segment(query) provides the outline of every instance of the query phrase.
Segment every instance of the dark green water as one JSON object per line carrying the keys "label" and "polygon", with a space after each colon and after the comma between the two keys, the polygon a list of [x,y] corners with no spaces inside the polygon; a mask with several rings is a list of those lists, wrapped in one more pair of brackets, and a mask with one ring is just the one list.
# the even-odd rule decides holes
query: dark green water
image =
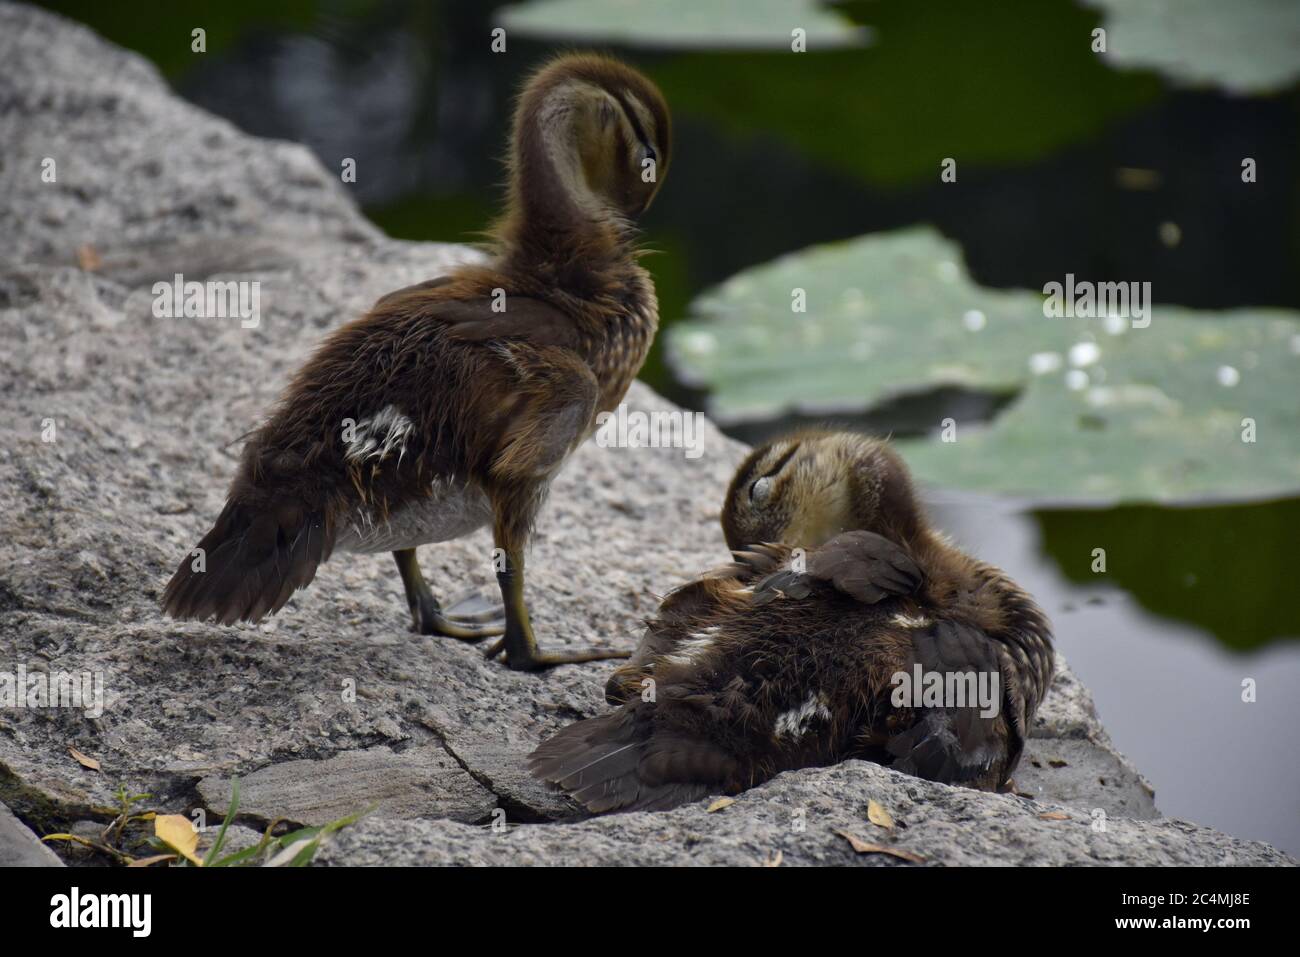
{"label": "dark green water", "polygon": [[[1300,310],[1300,90],[1252,98],[1174,89],[1150,73],[1112,71],[1060,38],[1087,34],[1098,17],[1064,0],[987,3],[882,1],[848,5],[881,39],[872,50],[811,54],[620,52],[657,79],[675,110],[676,148],[671,177],[645,224],[665,326],[682,316],[693,295],[742,269],[815,243],[930,222],[961,244],[973,278],[987,286],[1035,289],[1065,273],[1149,278],[1161,301],[1200,308],[1275,305]],[[1014,503],[932,491],[936,519],[971,551],[1008,569],[1051,613],[1064,652],[1092,691],[1114,741],[1153,782],[1161,810],[1300,853],[1300,763],[1292,736],[1300,722],[1300,614],[1294,560],[1300,533],[1300,501],[1172,509],[1136,506],[1094,511],[1037,511]],[[512,36],[506,56],[488,50],[493,3],[403,3],[354,0],[162,5],[71,0],[46,4],[153,58],[181,94],[255,134],[304,141],[334,170],[344,156],[358,160],[357,198],[372,219],[395,237],[472,241],[496,208],[509,100],[521,77],[553,48]],[[1243,199],[1225,203],[1212,184],[1246,154],[1271,171]],[[675,382],[656,349],[642,378],[687,405],[700,400]],[[1156,169],[1160,187],[1135,191],[1116,188],[1117,168]],[[937,183],[939,158],[963,156],[959,190]],[[875,429],[906,431],[903,413],[887,409],[867,419]],[[198,24],[208,30],[208,54],[190,54],[188,34]],[[1177,221],[1184,240],[1173,249],[1158,240],[1158,226]],[[1107,573],[1093,574],[1089,556],[1099,542],[1108,549]],[[1258,701],[1241,702],[1244,679],[1256,681]],[[751,441],[780,427],[768,422],[743,432]]]}

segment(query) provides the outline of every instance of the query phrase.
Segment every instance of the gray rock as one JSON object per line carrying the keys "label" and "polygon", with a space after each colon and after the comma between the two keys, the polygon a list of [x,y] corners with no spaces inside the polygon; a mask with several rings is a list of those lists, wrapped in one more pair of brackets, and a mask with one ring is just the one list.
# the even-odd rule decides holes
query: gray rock
{"label": "gray rock", "polygon": [[[834,767],[787,773],[739,796],[734,804],[710,814],[708,800],[666,813],[630,813],[567,824],[472,827],[445,821],[415,820],[396,827],[368,820],[339,833],[319,854],[321,863],[356,865],[409,864],[428,865],[533,864],[566,865],[646,866],[675,864],[749,866],[765,864],[914,866],[923,865],[1287,865],[1290,859],[1267,844],[1231,839],[1209,828],[1174,820],[1095,819],[1086,811],[922,781],[870,763],[851,761]],[[845,833],[865,842],[920,856],[921,861],[907,861],[882,853],[856,854]],[[878,800],[895,820],[892,830],[868,822],[868,801]]]}
{"label": "gray rock", "polygon": [[4,804],[0,802],[0,867],[53,867],[62,866],[62,861],[34,833],[18,820]]}
{"label": "gray rock", "polygon": [[[602,712],[605,665],[565,666],[537,676],[512,673],[463,642],[410,635],[401,585],[387,557],[347,557],[324,567],[312,587],[263,625],[224,628],[163,620],[156,605],[167,577],[220,510],[243,432],[253,425],[323,333],[357,315],[387,290],[434,275],[473,253],[458,247],[388,241],[362,218],[341,185],[300,147],[254,139],[173,97],[151,66],[53,14],[0,3],[0,138],[7,148],[0,212],[8,240],[0,254],[0,395],[0,649],[0,667],[93,673],[105,681],[103,713],[63,706],[0,712],[0,797],[43,833],[79,820],[103,820],[117,787],[152,793],[158,810],[181,814],[199,806],[219,820],[233,775],[242,777],[243,813],[257,823],[280,816],[315,824],[378,805],[374,814],[336,836],[322,858],[330,863],[748,863],[781,853],[787,863],[893,863],[880,855],[855,855],[837,829],[914,851],[932,863],[1286,863],[1271,848],[1154,816],[1149,787],[1111,746],[1086,691],[1065,665],[1034,727],[1019,785],[1039,802],[937,786],[863,763],[785,774],[713,815],[699,807],[590,820],[525,774],[523,758],[541,739],[576,718]],[[704,424],[702,457],[687,460],[681,451],[581,448],[557,481],[530,553],[528,590],[541,642],[634,646],[643,619],[676,583],[727,558],[716,515],[728,480],[745,448]],[[230,275],[262,283],[262,322],[247,330],[236,320],[154,318],[150,283],[180,271],[188,279]],[[487,534],[421,550],[426,577],[449,599],[470,588],[494,593]],[[867,799],[880,800],[899,820],[895,835],[878,834],[863,818]],[[632,409],[672,408],[640,383],[628,395]],[[93,245],[96,270],[78,269],[74,252]],[[40,182],[41,159],[57,159],[58,182]],[[80,766],[68,746],[101,761],[99,773]],[[1092,830],[1095,808],[1105,813],[1106,832]],[[476,823],[505,820],[505,833]],[[1061,807],[1067,821],[1039,817]]]}
{"label": "gray rock", "polygon": [[[495,796],[471,777],[442,747],[414,748],[398,753],[384,745],[375,748],[344,752],[327,759],[286,761],[262,768],[241,780],[238,815],[258,818],[267,823],[279,817],[298,825],[324,825],[373,806],[376,816],[403,819],[433,816],[472,823],[488,816],[496,805]],[[228,813],[233,781],[221,775],[203,779],[197,787],[207,806],[223,817]]]}

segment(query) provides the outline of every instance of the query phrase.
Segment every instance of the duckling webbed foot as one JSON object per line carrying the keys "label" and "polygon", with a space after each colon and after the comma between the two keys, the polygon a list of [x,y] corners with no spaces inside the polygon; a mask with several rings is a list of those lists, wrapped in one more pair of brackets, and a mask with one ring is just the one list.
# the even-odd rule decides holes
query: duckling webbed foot
{"label": "duckling webbed foot", "polygon": [[412,618],[412,631],[420,634],[445,636],[472,642],[505,633],[506,620],[499,609],[490,605],[480,596],[473,593],[459,600],[446,610],[442,608],[423,577],[416,559],[415,548],[393,552],[403,582]]}
{"label": "duckling webbed foot", "polygon": [[532,630],[526,606],[523,599],[522,560],[516,556],[508,556],[506,570],[498,573],[505,609],[505,630],[502,638],[487,649],[484,656],[490,659],[504,653],[505,664],[513,670],[537,671],[558,665],[604,660],[629,658],[632,652],[612,649],[582,649],[560,652],[548,652],[538,649]]}

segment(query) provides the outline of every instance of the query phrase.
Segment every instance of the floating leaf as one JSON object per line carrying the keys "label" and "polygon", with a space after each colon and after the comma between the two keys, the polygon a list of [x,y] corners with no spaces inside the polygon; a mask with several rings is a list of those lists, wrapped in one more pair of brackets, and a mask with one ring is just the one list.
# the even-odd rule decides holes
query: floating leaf
{"label": "floating leaf", "polygon": [[914,863],[925,863],[925,858],[913,852],[902,849],[864,841],[848,832],[840,830],[835,833],[847,840],[854,851],[859,854],[870,854],[877,853],[891,856]]}
{"label": "floating leaf", "polygon": [[534,0],[501,9],[497,20],[510,32],[550,41],[563,40],[660,48],[758,48],[791,50],[793,28],[803,28],[808,50],[857,45],[866,41],[867,32],[815,0],[712,0],[708,4],[692,0],[657,0],[651,3],[622,0]]}
{"label": "floating leaf", "polygon": [[706,813],[713,813],[724,809],[736,803],[734,798],[727,797],[720,797],[712,802],[707,808]]}
{"label": "floating leaf", "polygon": [[[812,248],[741,273],[700,297],[692,309],[698,317],[669,329],[669,359],[687,383],[710,389],[709,411],[724,424],[877,409],[895,399],[952,387],[1014,398],[991,423],[957,422],[956,442],[914,438],[896,443],[919,479],[935,484],[1015,494],[1054,504],[1279,496],[1300,489],[1300,412],[1293,385],[1300,368],[1300,314],[1260,308],[1215,314],[1155,305],[1144,329],[1120,319],[1047,318],[1039,292],[984,290],[966,278],[958,246],[920,228]],[[792,290],[806,294],[807,313],[792,312]],[[1243,441],[1246,419],[1252,424],[1254,441]]]}
{"label": "floating leaf", "polygon": [[1296,56],[1300,37],[1300,5],[1291,0],[1236,0],[1232,3],[1209,0],[1083,0],[1103,12],[1108,46],[1101,58],[1119,68],[1154,69],[1182,83],[1196,86],[1216,85],[1238,94],[1268,93],[1286,87],[1300,77],[1300,56]]}
{"label": "floating leaf", "polygon": [[873,799],[869,799],[867,815],[870,822],[882,828],[891,829],[894,827],[894,821],[891,815],[880,803]]}
{"label": "floating leaf", "polygon": [[69,746],[69,754],[82,766],[94,771],[101,771],[101,762],[94,758],[87,756],[76,748]]}
{"label": "floating leaf", "polygon": [[182,815],[159,815],[154,820],[155,836],[175,852],[198,866],[202,866],[203,862],[197,855],[198,834],[189,819]]}

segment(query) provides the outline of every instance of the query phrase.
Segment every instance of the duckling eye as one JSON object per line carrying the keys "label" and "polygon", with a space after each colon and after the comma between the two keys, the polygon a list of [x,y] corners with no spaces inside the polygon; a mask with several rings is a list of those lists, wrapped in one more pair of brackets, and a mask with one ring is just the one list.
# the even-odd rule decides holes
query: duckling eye
{"label": "duckling eye", "polygon": [[769,477],[762,477],[754,482],[750,489],[750,499],[753,504],[761,506],[767,501],[771,494],[772,486],[772,479]]}

